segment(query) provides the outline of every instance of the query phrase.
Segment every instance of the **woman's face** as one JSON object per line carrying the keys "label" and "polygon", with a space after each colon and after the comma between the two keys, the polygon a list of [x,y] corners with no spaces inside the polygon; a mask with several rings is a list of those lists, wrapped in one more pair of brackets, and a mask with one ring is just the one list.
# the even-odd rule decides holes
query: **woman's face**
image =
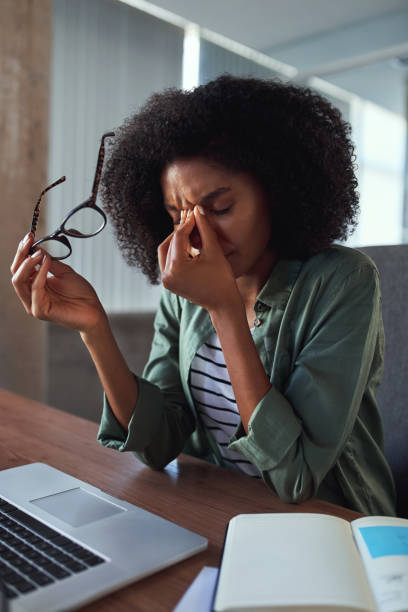
{"label": "woman's face", "polygon": [[[260,184],[249,173],[236,173],[201,158],[179,159],[167,165],[161,175],[161,184],[165,207],[175,225],[179,221],[181,210],[192,208],[197,204],[203,207],[207,218],[217,236],[221,247],[232,268],[235,278],[255,274],[260,269],[264,269],[268,261],[273,261],[273,253],[268,247],[271,231],[271,222],[267,198]],[[192,246],[199,249],[201,245],[201,240],[196,227],[190,237]]]}

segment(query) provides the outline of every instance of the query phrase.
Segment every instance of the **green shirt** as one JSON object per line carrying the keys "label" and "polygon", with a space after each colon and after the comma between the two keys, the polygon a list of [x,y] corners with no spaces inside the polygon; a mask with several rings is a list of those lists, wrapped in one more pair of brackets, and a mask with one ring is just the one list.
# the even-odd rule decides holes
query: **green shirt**
{"label": "green shirt", "polygon": [[[262,324],[253,331],[253,340],[273,386],[256,407],[250,419],[247,434],[240,423],[228,447],[239,451],[261,471],[265,483],[285,502],[301,502],[315,496],[369,514],[395,515],[395,493],[391,471],[384,457],[382,424],[376,400],[376,391],[382,375],[384,345],[378,272],[372,261],[359,251],[340,246],[334,246],[302,262],[297,260],[278,260],[256,301],[255,312]],[[123,451],[134,451],[137,457],[152,468],[161,469],[183,451],[223,465],[215,440],[196,412],[188,383],[190,366],[196,352],[214,330],[208,311],[164,289],[155,321],[155,332],[149,359],[139,383],[139,397],[126,433],[115,418],[105,398],[98,439],[103,445]]]}

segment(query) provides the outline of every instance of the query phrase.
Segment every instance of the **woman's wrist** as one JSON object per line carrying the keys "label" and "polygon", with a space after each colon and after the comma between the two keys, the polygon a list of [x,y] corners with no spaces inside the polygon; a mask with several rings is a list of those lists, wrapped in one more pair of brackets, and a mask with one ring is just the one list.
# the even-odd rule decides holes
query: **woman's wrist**
{"label": "woman's wrist", "polygon": [[81,330],[80,333],[81,338],[85,345],[88,347],[98,344],[106,338],[112,335],[109,321],[106,313],[102,307],[101,309],[92,325],[85,330]]}
{"label": "woman's wrist", "polygon": [[215,328],[217,329],[217,324],[222,325],[224,322],[234,320],[246,320],[245,307],[241,296],[237,289],[236,294],[231,295],[229,299],[208,310],[210,317]]}

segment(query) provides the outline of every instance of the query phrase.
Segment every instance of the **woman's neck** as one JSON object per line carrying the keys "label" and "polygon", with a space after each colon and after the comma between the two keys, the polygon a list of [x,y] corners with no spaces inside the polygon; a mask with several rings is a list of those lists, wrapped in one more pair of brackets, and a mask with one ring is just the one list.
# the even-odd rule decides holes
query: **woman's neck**
{"label": "woman's neck", "polygon": [[260,260],[257,261],[256,266],[246,274],[239,277],[236,280],[237,285],[243,301],[247,309],[254,306],[257,296],[265,284],[270,275],[273,268],[277,260],[277,253],[271,251],[267,251]]}

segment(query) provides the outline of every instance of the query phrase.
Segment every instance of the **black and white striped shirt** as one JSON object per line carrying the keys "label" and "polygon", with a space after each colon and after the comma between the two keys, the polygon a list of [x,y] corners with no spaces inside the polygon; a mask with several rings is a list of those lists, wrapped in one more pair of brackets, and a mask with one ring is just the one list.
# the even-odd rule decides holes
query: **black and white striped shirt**
{"label": "black and white striped shirt", "polygon": [[197,352],[192,362],[190,372],[190,389],[198,412],[201,416],[205,425],[214,437],[217,443],[221,454],[227,466],[257,478],[261,478],[259,470],[239,452],[228,449],[229,440],[234,433],[240,421],[240,417],[218,335],[214,332]]}

